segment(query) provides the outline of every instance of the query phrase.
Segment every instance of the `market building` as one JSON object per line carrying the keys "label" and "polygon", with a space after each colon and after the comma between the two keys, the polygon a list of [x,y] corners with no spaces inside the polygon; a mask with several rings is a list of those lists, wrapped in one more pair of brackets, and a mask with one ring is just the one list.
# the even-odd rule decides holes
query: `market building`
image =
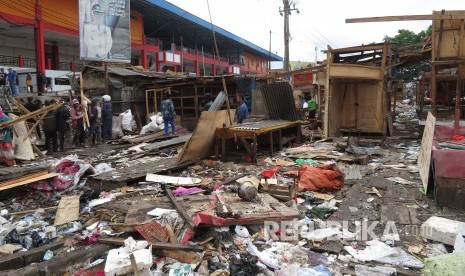
{"label": "market building", "polygon": [[[130,14],[131,64],[158,71],[165,71],[169,70],[197,76],[215,76],[221,72],[229,74],[249,74],[256,75],[267,74],[270,61],[282,61],[282,58],[252,43],[217,26],[213,27],[215,31],[220,55],[220,62],[214,55],[214,45],[210,23],[164,0],[132,0],[130,4],[131,10]],[[84,64],[79,57],[79,0],[66,1],[65,5],[60,0],[21,0],[19,1],[2,1],[2,8],[0,12],[0,66],[36,68],[37,72],[44,72],[48,70],[80,71]]]}

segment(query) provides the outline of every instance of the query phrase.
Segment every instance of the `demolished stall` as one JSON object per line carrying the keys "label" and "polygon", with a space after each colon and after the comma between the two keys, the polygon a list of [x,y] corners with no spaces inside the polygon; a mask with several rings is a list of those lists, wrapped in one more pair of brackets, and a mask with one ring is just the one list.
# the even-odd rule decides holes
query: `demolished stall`
{"label": "demolished stall", "polygon": [[[395,21],[432,20],[432,29],[431,42],[432,46],[431,57],[431,74],[425,76],[420,94],[424,98],[426,92],[430,92],[431,104],[431,113],[435,116],[450,119],[452,114],[455,122],[454,127],[458,130],[461,118],[463,119],[465,115],[462,100],[464,93],[464,84],[463,80],[465,77],[464,61],[465,53],[465,11],[461,10],[451,11],[435,11],[430,15],[409,15],[346,19],[346,23],[380,22]],[[454,106],[454,112],[450,112],[452,106]],[[419,125],[425,125],[424,120]]]}
{"label": "demolished stall", "polygon": [[156,76],[147,71],[140,71],[116,67],[107,67],[107,73],[105,73],[105,67],[87,66],[82,71],[83,86],[85,93],[92,98],[96,97],[100,97],[106,94],[108,88],[108,93],[111,97],[113,106],[113,112],[117,114],[121,113],[131,108],[131,104],[136,105],[140,113],[141,117],[145,116],[145,109],[144,92],[146,86],[152,84]]}
{"label": "demolished stall", "polygon": [[387,131],[386,116],[387,112],[386,107],[386,90],[385,86],[386,76],[386,61],[388,45],[384,44],[372,44],[370,45],[336,49],[328,48],[327,53],[324,127],[324,137],[337,136],[345,132],[353,132],[382,135],[386,135]]}
{"label": "demolished stall", "polygon": [[265,120],[246,122],[242,124],[234,126],[225,126],[216,128],[216,145],[217,153],[221,152],[223,159],[228,155],[228,150],[234,148],[236,153],[237,147],[232,142],[236,140],[240,142],[241,146],[245,149],[253,161],[257,161],[259,146],[269,147],[271,157],[276,149],[281,149],[285,144],[289,144],[296,141],[301,142],[301,125],[298,117],[297,110],[294,103],[293,90],[291,86],[288,82],[283,81],[261,86],[261,94],[266,112]]}
{"label": "demolished stall", "polygon": [[[147,114],[155,114],[161,111],[161,105],[163,93],[169,93],[174,105],[177,115],[180,116],[181,125],[188,130],[194,129],[201,115],[201,106],[204,102],[205,94],[211,94],[213,102],[218,97],[223,89],[222,81],[221,77],[195,77],[181,76],[176,78],[159,79],[145,90],[145,109]],[[236,104],[236,93],[241,93],[245,95],[247,107],[253,112],[254,108],[254,101],[259,103],[255,106],[260,106],[261,99],[257,92],[260,87],[266,83],[266,79],[258,76],[244,76],[228,75],[224,77],[228,92],[228,98],[231,104],[231,108],[235,108]],[[224,101],[214,108],[215,110],[226,109],[226,103]],[[255,113],[257,116],[264,115],[264,109],[258,108]]]}

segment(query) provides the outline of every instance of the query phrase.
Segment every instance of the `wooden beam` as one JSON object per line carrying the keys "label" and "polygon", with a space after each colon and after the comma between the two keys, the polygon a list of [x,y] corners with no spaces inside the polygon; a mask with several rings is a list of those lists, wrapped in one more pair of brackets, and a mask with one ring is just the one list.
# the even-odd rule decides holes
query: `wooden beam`
{"label": "wooden beam", "polygon": [[168,197],[174,206],[176,210],[178,213],[189,226],[190,228],[194,229],[195,227],[195,225],[193,221],[189,216],[182,206],[182,205],[177,202],[176,199],[169,188],[168,188],[166,184],[164,184],[163,187]]}
{"label": "wooden beam", "polygon": [[41,115],[50,111],[53,110],[57,109],[57,108],[62,105],[59,103],[55,103],[55,104],[47,106],[38,110],[34,111],[22,116],[17,118],[13,120],[8,121],[0,124],[0,129],[2,129],[15,124],[15,123],[19,122],[36,117],[36,116]]}
{"label": "wooden beam", "polygon": [[47,111],[47,113],[43,113],[30,129],[28,131],[23,140],[24,141],[26,141],[29,137],[33,131],[35,131],[37,126],[44,118],[48,113]]}
{"label": "wooden beam", "polygon": [[434,15],[428,14],[430,15],[411,15],[389,16],[376,17],[356,18],[350,18],[345,20],[345,23],[357,23],[378,22],[401,21],[405,21],[426,20],[458,20],[465,19],[465,14],[456,14]]}

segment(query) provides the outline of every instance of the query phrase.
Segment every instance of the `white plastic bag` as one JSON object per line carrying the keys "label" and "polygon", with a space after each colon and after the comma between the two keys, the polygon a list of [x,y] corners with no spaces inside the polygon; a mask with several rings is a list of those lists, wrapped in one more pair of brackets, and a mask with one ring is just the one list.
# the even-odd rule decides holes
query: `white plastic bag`
{"label": "white plastic bag", "polygon": [[132,120],[133,122],[133,117],[131,111],[132,110],[127,110],[127,111],[123,113],[120,115],[122,120],[122,129],[125,131],[132,131],[132,127],[133,125]]}

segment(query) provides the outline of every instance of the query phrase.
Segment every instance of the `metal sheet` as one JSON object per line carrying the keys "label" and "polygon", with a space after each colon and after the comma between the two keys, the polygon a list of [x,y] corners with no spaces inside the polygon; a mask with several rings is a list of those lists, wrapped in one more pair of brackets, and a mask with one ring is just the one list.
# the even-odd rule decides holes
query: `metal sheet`
{"label": "metal sheet", "polygon": [[281,125],[288,124],[289,124],[289,121],[281,120],[265,120],[267,121],[262,121],[258,122],[243,124],[239,126],[233,127],[233,129],[253,130],[259,130],[263,128],[267,128]]}
{"label": "metal sheet", "polygon": [[190,133],[189,135],[185,135],[178,137],[176,137],[172,139],[159,142],[153,143],[144,147],[142,147],[142,150],[149,151],[157,151],[161,149],[169,147],[178,145],[183,144],[189,140],[191,136]]}
{"label": "metal sheet", "polygon": [[227,98],[227,96],[225,92],[223,91],[221,91],[216,97],[214,101],[210,107],[208,111],[218,111],[222,107],[225,102]]}
{"label": "metal sheet", "polygon": [[280,120],[295,121],[299,120],[293,97],[293,92],[292,88],[288,82],[276,82],[274,83],[265,85],[261,87],[262,94],[265,103],[267,114],[268,119],[275,120]]}

